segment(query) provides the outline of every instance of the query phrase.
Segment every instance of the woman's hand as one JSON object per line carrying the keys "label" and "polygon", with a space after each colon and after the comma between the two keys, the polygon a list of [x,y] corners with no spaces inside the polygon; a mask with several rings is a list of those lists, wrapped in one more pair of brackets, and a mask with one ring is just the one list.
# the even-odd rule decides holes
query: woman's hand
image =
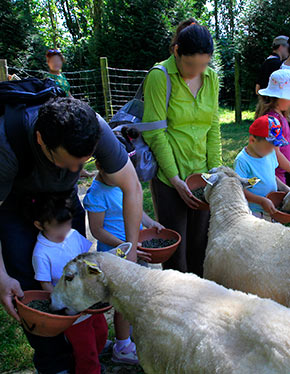
{"label": "woman's hand", "polygon": [[187,205],[192,209],[196,209],[198,208],[198,204],[193,200],[193,196],[191,192],[186,183],[179,178],[179,176],[175,176],[175,177],[169,179],[172,184],[179,194],[180,196]]}

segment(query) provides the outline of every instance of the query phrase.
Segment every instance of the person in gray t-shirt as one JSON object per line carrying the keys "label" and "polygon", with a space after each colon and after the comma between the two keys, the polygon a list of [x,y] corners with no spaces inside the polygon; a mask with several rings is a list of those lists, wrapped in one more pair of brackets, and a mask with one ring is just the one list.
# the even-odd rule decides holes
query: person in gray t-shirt
{"label": "person in gray t-shirt", "polygon": [[[38,284],[34,279],[32,264],[32,253],[38,232],[24,220],[21,213],[21,203],[23,199],[34,194],[44,192],[56,193],[70,192],[77,212],[74,222],[74,228],[85,234],[84,211],[77,196],[77,183],[80,171],[84,163],[93,156],[97,159],[113,184],[119,186],[124,194],[123,207],[126,232],[126,240],[133,243],[133,249],[130,253],[129,260],[136,261],[136,249],[142,213],[142,191],[134,168],[122,144],[118,141],[107,123],[85,103],[73,98],[56,98],[48,102],[41,107],[38,114],[34,114],[36,108],[27,109],[27,114],[30,120],[25,122],[27,139],[22,139],[29,144],[31,157],[27,174],[22,173],[23,160],[19,159],[8,140],[5,129],[10,123],[4,123],[4,117],[0,117],[0,277],[0,301],[8,313],[14,318],[19,319],[12,302],[14,295],[23,297],[23,290],[40,288]],[[44,340],[48,342],[48,338],[43,339],[27,333],[28,340],[35,350],[34,362],[39,372],[44,373],[58,372],[66,368],[68,353],[63,341],[46,344]]]}

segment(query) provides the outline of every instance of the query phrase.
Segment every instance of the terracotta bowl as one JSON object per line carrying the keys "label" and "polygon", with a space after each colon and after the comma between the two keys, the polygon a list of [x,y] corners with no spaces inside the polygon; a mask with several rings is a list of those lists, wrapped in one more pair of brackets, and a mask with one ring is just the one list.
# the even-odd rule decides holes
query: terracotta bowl
{"label": "terracotta bowl", "polygon": [[50,298],[50,292],[46,291],[38,290],[33,291],[24,291],[24,296],[21,300],[15,296],[16,302],[17,310],[24,328],[32,334],[41,336],[46,337],[52,337],[57,335],[63,332],[75,322],[81,315],[81,313],[72,316],[62,315],[58,315],[42,312],[29,307],[26,305],[33,300],[42,300]]}
{"label": "terracotta bowl", "polygon": [[165,247],[161,248],[145,248],[141,246],[138,247],[140,250],[151,254],[151,263],[162,263],[166,261],[171,257],[178,247],[180,243],[181,239],[180,234],[175,231],[168,229],[163,229],[158,233],[155,227],[148,229],[144,229],[140,231],[139,237],[138,241],[142,243],[142,242],[146,240],[150,240],[154,238],[159,239],[176,239],[177,241],[176,243],[170,246]]}
{"label": "terracotta bowl", "polygon": [[92,314],[99,314],[104,313],[108,311],[112,308],[112,305],[110,305],[108,306],[103,308],[97,309],[89,309],[91,308],[86,309],[83,313]]}
{"label": "terracotta bowl", "polygon": [[[272,192],[267,195],[267,199],[268,198],[272,201],[276,208],[280,207],[281,204],[286,194],[287,193],[279,191],[277,192]],[[290,223],[290,214],[278,211],[278,212],[270,216],[275,220],[283,224]]]}
{"label": "terracotta bowl", "polygon": [[[191,191],[195,190],[201,187],[205,187],[207,183],[201,178],[201,173],[197,173],[199,174],[193,174],[188,177],[187,178],[185,181],[187,185]],[[200,200],[194,196],[193,195],[193,199],[197,204],[198,202],[198,209],[201,210],[209,210],[209,204],[205,202]]]}

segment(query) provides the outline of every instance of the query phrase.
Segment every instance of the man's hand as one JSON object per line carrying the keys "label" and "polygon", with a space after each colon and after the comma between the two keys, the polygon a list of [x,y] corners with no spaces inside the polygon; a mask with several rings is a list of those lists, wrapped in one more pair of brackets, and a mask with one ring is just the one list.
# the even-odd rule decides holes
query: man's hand
{"label": "man's hand", "polygon": [[187,205],[192,209],[196,209],[198,208],[198,204],[193,200],[193,196],[191,192],[186,183],[179,178],[179,176],[176,176],[172,178],[171,177],[170,181],[179,194],[180,196]]}
{"label": "man's hand", "polygon": [[21,288],[19,283],[16,279],[12,278],[6,273],[2,272],[0,275],[0,301],[9,315],[10,315],[18,321],[20,322],[20,318],[16,311],[12,301],[14,296],[18,296],[20,298],[24,296],[24,294]]}
{"label": "man's hand", "polygon": [[277,211],[277,210],[274,205],[272,201],[269,199],[265,197],[261,200],[261,205],[264,211],[271,215],[276,213]]}
{"label": "man's hand", "polygon": [[143,208],[142,209],[143,202],[143,198],[142,189],[135,170],[133,165],[129,159],[127,163],[120,171],[110,174],[106,174],[106,178],[112,185],[120,187],[123,193],[123,214],[125,226],[126,236],[126,241],[131,242],[132,244],[132,248],[127,257],[128,260],[135,262],[137,261],[137,256],[136,251],[139,234]]}

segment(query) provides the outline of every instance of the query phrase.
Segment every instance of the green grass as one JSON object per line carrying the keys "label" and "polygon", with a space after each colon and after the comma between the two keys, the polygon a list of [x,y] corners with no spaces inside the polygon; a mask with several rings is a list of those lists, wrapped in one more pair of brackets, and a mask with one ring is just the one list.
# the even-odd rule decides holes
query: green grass
{"label": "green grass", "polygon": [[[26,341],[25,337],[20,326],[8,316],[0,305],[0,373],[7,371],[14,371],[26,369],[33,367],[32,360],[32,350]],[[254,112],[249,111],[243,112],[243,120],[241,125],[236,125],[234,121],[234,111],[222,108],[220,110],[220,118],[222,135],[223,155],[224,164],[231,167],[236,156],[241,149],[246,145],[248,137],[248,129],[250,124],[254,118]],[[148,183],[142,183],[144,198],[144,210],[152,217],[154,217],[150,191]],[[94,161],[92,161],[85,165],[86,170],[91,171],[95,169]],[[111,325],[109,335],[113,337],[113,328]],[[85,182],[89,185],[91,180]]]}

